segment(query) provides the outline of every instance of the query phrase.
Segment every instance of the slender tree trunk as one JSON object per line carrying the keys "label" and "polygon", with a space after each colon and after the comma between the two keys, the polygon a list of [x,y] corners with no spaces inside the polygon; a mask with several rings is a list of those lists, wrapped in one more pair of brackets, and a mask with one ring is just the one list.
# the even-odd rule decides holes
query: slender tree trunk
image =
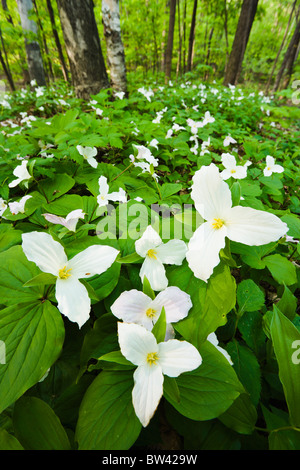
{"label": "slender tree trunk", "polygon": [[179,73],[181,76],[182,70],[182,62],[181,64],[182,56],[182,43],[181,24],[180,5],[180,0],[177,0],[178,14],[178,32],[179,38],[178,53],[178,57],[176,73],[176,77],[178,77]]}
{"label": "slender tree trunk", "polygon": [[285,80],[284,78],[283,88],[287,87],[291,77],[298,47],[300,40],[300,20],[298,20],[294,33],[292,37],[285,55],[281,66],[276,79],[273,91],[276,92],[279,88],[282,78],[285,73]]}
{"label": "slender tree trunk", "polygon": [[[45,74],[40,47],[40,46],[37,40],[32,40],[25,37],[25,44],[28,66],[30,79],[35,80],[39,86],[46,86]],[[37,26],[34,21],[29,19],[30,12],[33,10],[33,5],[32,0],[17,0],[17,1],[22,27],[25,33],[28,32],[33,33],[37,38]]]}
{"label": "slender tree trunk", "polygon": [[67,67],[63,52],[62,46],[59,37],[55,21],[55,18],[51,0],[46,0],[48,12],[49,14],[52,30],[53,35],[58,53],[63,75],[65,81],[69,82],[69,76]]}
{"label": "slender tree trunk", "polygon": [[11,91],[15,91],[15,87],[14,82],[12,78],[11,73],[6,63],[2,54],[2,53],[0,48],[0,62],[4,72],[9,84]]}
{"label": "slender tree trunk", "polygon": [[224,0],[224,27],[226,46],[226,54],[225,69],[226,69],[228,61],[229,53],[228,33],[228,23],[227,4],[227,0]]}
{"label": "slender tree trunk", "polygon": [[271,72],[269,76],[265,91],[265,93],[269,93],[268,92],[273,76],[279,57],[284,45],[288,32],[292,18],[297,1],[298,0],[295,0],[293,4],[292,8],[283,38],[275,59],[273,65]]}
{"label": "slender tree trunk", "polygon": [[255,16],[257,8],[258,0],[244,0],[242,6],[240,15],[228,63],[226,69],[223,85],[227,86],[229,84],[235,85],[238,81],[241,70],[243,60],[249,38],[252,26]]}
{"label": "slender tree trunk", "polygon": [[32,0],[33,2],[34,8],[36,13],[37,19],[38,24],[44,47],[44,51],[49,72],[50,79],[53,81],[55,80],[51,61],[47,42],[43,27],[38,10],[36,2],[36,0]]}
{"label": "slender tree trunk", "polygon": [[195,34],[196,19],[197,7],[197,0],[194,0],[193,10],[192,17],[190,32],[189,41],[188,57],[187,62],[187,71],[191,71],[192,67],[192,60],[194,44]]}
{"label": "slender tree trunk", "polygon": [[121,33],[119,7],[119,0],[102,0],[102,19],[104,27],[104,34],[106,42],[107,58],[107,64],[110,70],[111,87],[116,91],[121,91],[127,93],[127,84],[126,73],[125,56]]}
{"label": "slender tree trunk", "polygon": [[165,61],[165,83],[168,83],[168,81],[171,77],[172,65],[173,41],[174,37],[174,31],[176,12],[176,0],[170,0],[170,6],[169,23],[168,38],[166,50]]}
{"label": "slender tree trunk", "polygon": [[77,97],[88,100],[92,94],[98,94],[101,89],[105,88],[109,88],[109,82],[102,53],[102,51],[96,21],[95,19],[92,0],[57,0],[60,19],[71,70],[72,81]]}
{"label": "slender tree trunk", "polygon": [[10,24],[11,23],[13,26],[13,21],[11,16],[9,12],[9,10],[7,4],[7,0],[1,0],[3,10],[6,12],[6,17]]}
{"label": "slender tree trunk", "polygon": [[186,71],[186,16],[187,4],[187,0],[184,0],[183,20],[183,71],[184,75]]}

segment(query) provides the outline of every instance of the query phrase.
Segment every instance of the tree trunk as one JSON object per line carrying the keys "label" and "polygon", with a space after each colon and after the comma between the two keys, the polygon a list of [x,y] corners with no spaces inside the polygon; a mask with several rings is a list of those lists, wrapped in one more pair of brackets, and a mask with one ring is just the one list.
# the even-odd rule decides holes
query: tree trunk
{"label": "tree trunk", "polygon": [[1,0],[3,11],[7,12],[6,13],[6,17],[9,23],[11,23],[13,26],[13,21],[9,11],[8,8],[7,4],[7,0]]}
{"label": "tree trunk", "polygon": [[243,60],[246,49],[252,26],[255,16],[257,8],[258,0],[244,0],[242,6],[240,15],[230,55],[226,69],[225,76],[223,84],[228,87],[229,84],[236,85],[240,74]]}
{"label": "tree trunk", "polygon": [[179,73],[181,76],[182,72],[182,62],[181,64],[182,56],[182,43],[181,24],[180,5],[180,0],[177,0],[178,14],[178,33],[179,37],[178,50],[178,57],[176,73],[176,78],[178,78]]}
{"label": "tree trunk", "polygon": [[189,42],[188,56],[187,63],[187,71],[191,71],[192,67],[192,60],[194,44],[195,32],[196,19],[197,7],[197,0],[194,0],[194,4],[193,9],[192,18],[190,31]]}
{"label": "tree trunk", "polygon": [[110,79],[112,88],[116,91],[121,91],[127,93],[127,84],[126,73],[125,56],[121,33],[119,7],[119,0],[102,0],[102,18],[104,29],[104,34],[106,42],[107,58],[107,64],[110,71]]}
{"label": "tree trunk", "polygon": [[[28,65],[30,80],[36,80],[38,86],[46,86],[45,74],[44,69],[40,47],[38,41],[25,38],[25,45]],[[17,1],[22,27],[25,33],[28,32],[33,33],[36,38],[37,36],[37,26],[34,21],[29,19],[29,16],[33,8],[32,0],[17,0]]]}
{"label": "tree trunk", "polygon": [[1,64],[7,79],[10,87],[11,91],[15,91],[15,87],[14,82],[11,75],[9,68],[8,68],[1,51],[0,49],[0,62]]}
{"label": "tree trunk", "polygon": [[276,79],[273,91],[275,92],[279,89],[280,83],[286,70],[285,80],[284,81],[283,88],[287,87],[291,76],[293,71],[293,67],[298,47],[300,40],[300,20],[298,20],[294,33],[292,37],[285,55],[281,66]]}
{"label": "tree trunk", "polygon": [[176,0],[170,0],[170,6],[169,23],[168,38],[165,57],[165,83],[168,83],[168,81],[171,77],[172,65],[173,41],[174,37],[174,31],[176,12]]}
{"label": "tree trunk", "polygon": [[52,30],[53,35],[58,53],[63,75],[65,81],[69,82],[68,70],[67,67],[64,56],[63,51],[59,37],[56,26],[54,13],[53,8],[51,2],[51,0],[46,0],[47,4],[47,7],[49,14]]}
{"label": "tree trunk", "polygon": [[109,88],[109,83],[102,52],[96,21],[95,19],[92,0],[57,0],[60,19],[71,70],[72,81],[77,97],[88,100],[92,94],[97,95],[102,88]]}
{"label": "tree trunk", "polygon": [[277,63],[281,52],[283,48],[290,25],[295,7],[297,2],[297,0],[295,0],[293,4],[289,19],[287,24],[283,39],[282,40],[280,47],[278,51],[270,74],[268,80],[266,87],[265,93],[269,93],[268,92],[271,82]]}
{"label": "tree trunk", "polygon": [[[40,31],[40,33],[44,47],[44,51],[49,72],[48,77],[49,78],[53,81],[55,80],[51,61],[47,42],[43,27],[38,10],[36,2],[36,0],[32,0],[33,2],[34,7],[37,19],[38,26]],[[44,66],[44,68],[46,72],[46,68]]]}

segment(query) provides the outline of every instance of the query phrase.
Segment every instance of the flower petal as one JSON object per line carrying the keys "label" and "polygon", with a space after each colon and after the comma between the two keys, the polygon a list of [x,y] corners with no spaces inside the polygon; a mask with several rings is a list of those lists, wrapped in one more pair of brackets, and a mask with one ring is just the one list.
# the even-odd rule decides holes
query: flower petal
{"label": "flower petal", "polygon": [[177,265],[181,265],[186,255],[187,249],[186,243],[181,240],[175,239],[169,241],[166,243],[160,245],[156,249],[157,256],[160,261],[165,264]]}
{"label": "flower petal", "polygon": [[165,342],[159,343],[159,363],[162,369],[163,374],[167,375],[171,377],[178,377],[181,373],[193,370],[197,368],[201,365],[202,361],[201,355],[195,347],[191,344],[185,341],[181,341],[174,339],[172,339]]}
{"label": "flower petal", "polygon": [[135,247],[136,251],[141,257],[145,257],[149,249],[152,249],[158,246],[162,243],[162,241],[159,235],[153,228],[150,224],[144,232],[141,238],[136,241],[135,243]]}
{"label": "flower petal", "polygon": [[138,323],[144,326],[151,331],[153,325],[151,320],[146,314],[147,309],[150,308],[152,299],[142,292],[135,289],[133,289],[129,291],[124,291],[115,301],[110,307],[111,311],[117,318],[121,319],[126,322]]}
{"label": "flower petal", "polygon": [[139,272],[142,283],[145,275],[148,280],[151,287],[154,291],[160,291],[164,289],[168,286],[168,280],[166,276],[164,265],[157,259],[151,258],[147,256],[144,261]]}
{"label": "flower petal", "polygon": [[107,270],[113,263],[118,255],[119,251],[112,247],[105,245],[94,245],[87,248],[83,251],[74,256],[68,263],[68,268],[72,268],[72,274],[79,279],[84,278],[88,278],[96,274],[101,274]]}
{"label": "flower petal", "polygon": [[99,192],[101,196],[107,196],[109,189],[108,183],[107,182],[107,178],[104,176],[100,176],[99,181],[98,179],[99,188]]}
{"label": "flower petal", "polygon": [[225,239],[227,231],[226,227],[224,226],[219,229],[214,229],[209,221],[199,227],[194,233],[188,244],[188,250],[186,256],[190,269],[191,269],[196,277],[206,282],[213,272],[214,267],[220,263],[219,252],[225,245]]}
{"label": "flower petal", "polygon": [[167,323],[177,322],[187,316],[189,311],[192,307],[190,295],[184,292],[176,286],[171,286],[160,292],[152,302],[151,307],[155,310],[160,312],[164,306],[166,315],[166,319]]}
{"label": "flower petal", "polygon": [[149,353],[158,352],[158,346],[155,338],[152,333],[142,326],[132,323],[124,323],[118,322],[118,339],[121,351],[124,357],[131,362],[136,365],[143,365],[147,364],[147,354]]}
{"label": "flower petal", "polygon": [[133,404],[135,412],[144,428],[148,425],[155,412],[163,394],[163,374],[159,365],[144,365],[137,368],[133,375],[135,384],[132,393]]}
{"label": "flower petal", "polygon": [[80,281],[71,275],[68,279],[63,279],[57,278],[55,294],[58,302],[58,310],[67,317],[70,321],[75,322],[79,325],[79,329],[89,318],[89,316],[91,305],[90,299],[86,288]]}
{"label": "flower petal", "polygon": [[194,201],[196,209],[206,221],[215,217],[220,217],[232,206],[231,193],[227,184],[223,180],[216,165],[211,163],[209,166],[204,166],[196,172],[193,178],[193,182],[191,196]]}
{"label": "flower petal", "polygon": [[42,232],[31,232],[22,234],[22,241],[23,239],[22,248],[28,260],[33,261],[43,272],[50,273],[57,276],[60,269],[66,265],[68,260],[62,245],[54,240],[49,234]]}
{"label": "flower petal", "polygon": [[275,215],[264,211],[254,209],[249,207],[235,206],[230,211],[226,220],[227,231],[227,235],[230,240],[252,246],[255,245],[261,245],[276,241],[287,233],[288,229],[287,225],[283,222]]}

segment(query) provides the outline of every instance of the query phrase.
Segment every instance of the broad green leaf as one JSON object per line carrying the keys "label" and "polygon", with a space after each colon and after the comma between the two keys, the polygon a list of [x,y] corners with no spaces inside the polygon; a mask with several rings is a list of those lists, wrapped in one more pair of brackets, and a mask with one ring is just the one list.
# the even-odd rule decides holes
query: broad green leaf
{"label": "broad green leaf", "polygon": [[24,287],[30,287],[42,285],[48,285],[55,284],[57,279],[57,277],[49,273],[41,273],[39,274],[28,281],[24,284]]}
{"label": "broad green leaf", "polygon": [[239,394],[244,392],[244,388],[238,379],[234,370],[222,353],[217,350],[209,341],[205,341],[199,350],[202,357],[202,364],[194,371],[181,374],[176,380],[180,396],[180,402],[175,401],[172,397],[165,393],[166,398],[178,412],[187,417],[194,420],[209,420],[217,417],[226,411],[232,404]]}
{"label": "broad green leaf", "polygon": [[19,450],[24,450],[24,449],[18,440],[14,436],[10,434],[4,429],[0,429],[0,451],[8,450],[12,451]]}
{"label": "broad green leaf", "polygon": [[143,292],[146,296],[147,294],[153,301],[155,298],[155,294],[146,276],[144,276],[143,281]]}
{"label": "broad green leaf", "polygon": [[297,306],[297,298],[295,297],[287,286],[284,286],[284,291],[282,296],[280,300],[276,305],[279,309],[285,316],[291,320],[295,317]]}
{"label": "broad green leaf", "polygon": [[79,446],[79,450],[126,450],[130,449],[138,437],[142,427],[138,419],[135,414],[132,403],[132,394],[133,382],[132,371],[102,371],[95,379],[88,389],[81,404],[75,436]]}
{"label": "broad green leaf", "polygon": [[264,258],[265,263],[267,267],[276,281],[280,284],[291,285],[297,283],[296,267],[288,259],[283,256],[279,254],[274,254]]}
{"label": "broad green leaf", "polygon": [[163,307],[158,319],[154,325],[152,329],[152,332],[156,339],[157,343],[164,342],[166,333],[166,325],[167,327],[166,320],[166,315],[164,307]]}
{"label": "broad green leaf", "polygon": [[134,369],[135,365],[134,365],[124,357],[120,351],[113,351],[111,352],[100,356],[98,360],[101,361],[114,362],[120,364],[120,365],[129,366]]}
{"label": "broad green leaf", "polygon": [[291,424],[300,427],[300,404],[299,400],[300,392],[300,381],[299,366],[300,362],[299,358],[300,340],[300,333],[290,320],[282,314],[276,306],[274,306],[273,317],[271,322],[270,331],[274,349],[279,368],[279,377],[283,387],[286,400],[289,411]]}
{"label": "broad green leaf", "polygon": [[19,230],[15,230],[12,225],[8,224],[2,224],[0,227],[0,252],[4,251],[11,247],[11,246],[16,245],[21,243],[21,235],[23,233]]}
{"label": "broad green leaf", "polygon": [[265,302],[265,297],[262,291],[253,280],[249,279],[241,281],[237,288],[237,300],[239,307],[238,315],[241,316],[245,311],[249,312],[256,311],[261,309]]}
{"label": "broad green leaf", "polygon": [[228,427],[239,433],[244,434],[250,434],[254,431],[254,427],[256,423],[257,419],[257,414],[256,409],[252,403],[248,394],[244,393],[238,396],[238,397],[226,412],[219,416],[219,420]]}
{"label": "broad green leaf", "polygon": [[49,405],[39,398],[27,396],[23,396],[16,403],[14,407],[13,422],[15,434],[22,445],[26,450],[69,450],[71,449],[68,437],[59,419]]}
{"label": "broad green leaf", "polygon": [[46,199],[48,203],[58,198],[67,192],[74,186],[75,182],[69,175],[65,174],[58,174],[53,178],[48,178],[39,182],[38,184],[38,188],[41,193]]}
{"label": "broad green leaf", "polygon": [[64,339],[64,326],[61,314],[49,301],[37,302],[17,304],[6,308],[1,311],[0,320],[0,338],[5,343],[6,351],[6,364],[0,364],[0,413],[13,403],[31,387],[39,381],[57,359],[61,351]]}
{"label": "broad green leaf", "polygon": [[269,450],[300,450],[300,432],[296,430],[290,429],[281,429],[283,430],[272,431],[269,436]]}

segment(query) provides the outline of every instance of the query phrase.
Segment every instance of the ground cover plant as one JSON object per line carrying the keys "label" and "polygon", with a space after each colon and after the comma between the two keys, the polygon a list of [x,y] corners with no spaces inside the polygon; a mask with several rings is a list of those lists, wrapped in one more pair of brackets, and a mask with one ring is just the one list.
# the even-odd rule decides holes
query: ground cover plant
{"label": "ground cover plant", "polygon": [[45,88],[33,84],[13,93],[2,93],[0,147],[1,180],[0,269],[1,312],[0,317],[0,449],[94,449],[105,450],[152,449],[300,449],[300,371],[299,268],[300,201],[299,196],[299,110],[263,93],[237,86],[225,87],[192,79],[180,82],[132,82],[129,95],[120,94],[112,98],[110,89],[100,91],[88,101],[79,100],[64,82]]}

